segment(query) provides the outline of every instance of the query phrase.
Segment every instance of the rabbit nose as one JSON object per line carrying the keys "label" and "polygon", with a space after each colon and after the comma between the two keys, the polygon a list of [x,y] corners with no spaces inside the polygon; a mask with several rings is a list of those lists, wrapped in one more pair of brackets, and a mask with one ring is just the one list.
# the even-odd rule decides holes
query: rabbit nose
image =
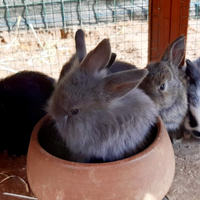
{"label": "rabbit nose", "polygon": [[200,132],[198,131],[194,131],[196,130],[192,131],[192,132],[194,136],[195,137],[200,139]]}

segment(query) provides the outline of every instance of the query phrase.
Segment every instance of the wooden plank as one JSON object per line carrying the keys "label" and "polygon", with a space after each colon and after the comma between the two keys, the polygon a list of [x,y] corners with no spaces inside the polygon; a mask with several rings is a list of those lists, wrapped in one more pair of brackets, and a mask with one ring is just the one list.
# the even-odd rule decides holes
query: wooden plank
{"label": "wooden plank", "polygon": [[[185,44],[187,41],[187,34],[188,26],[189,12],[190,4],[190,0],[182,0],[181,2],[181,6],[180,21],[180,31],[179,35],[181,35],[185,36]],[[180,64],[181,66],[184,65],[185,57],[184,58],[181,64]]]}
{"label": "wooden plank", "polygon": [[180,21],[180,31],[179,35],[185,35],[186,37],[186,41],[187,39],[187,30],[188,26],[189,12],[189,8],[190,0],[182,0],[181,2],[181,6]]}
{"label": "wooden plank", "polygon": [[170,16],[171,10],[170,12],[171,4],[171,0],[149,0],[149,48],[148,61],[157,61],[160,57],[169,41],[170,35]]}
{"label": "wooden plank", "polygon": [[171,0],[162,0],[160,1],[161,5],[160,18],[159,35],[159,51],[160,59],[163,54],[165,49],[169,43],[170,41],[170,35],[171,29],[170,31],[171,21]]}
{"label": "wooden plank", "polygon": [[149,6],[148,11],[149,9],[148,16],[148,21],[149,19],[148,24],[148,62],[151,61],[151,57],[152,51],[151,52],[152,44],[152,32],[153,18],[153,14],[152,10],[153,6],[153,1],[151,0],[149,0]]}
{"label": "wooden plank", "polygon": [[164,51],[169,43],[173,41],[178,37],[181,35],[187,36],[187,32],[189,12],[189,6],[190,0],[149,0],[149,42],[148,61],[156,61],[160,59]]}
{"label": "wooden plank", "polygon": [[182,0],[181,4],[182,2],[182,7],[187,7],[188,9],[190,1],[191,0]]}
{"label": "wooden plank", "polygon": [[174,41],[180,34],[180,21],[181,15],[180,17],[181,11],[181,1],[183,0],[174,0],[176,1],[172,1],[171,14],[171,20],[170,35],[170,39],[169,41],[170,43]]}
{"label": "wooden plank", "polygon": [[157,40],[152,40],[151,43],[152,46],[150,47],[153,49],[158,48],[158,40],[156,39]]}
{"label": "wooden plank", "polygon": [[149,0],[149,28],[148,51],[148,60],[151,61],[155,59],[156,56],[157,58],[158,53],[158,49],[159,39],[158,41],[159,26],[160,8],[160,0]]}

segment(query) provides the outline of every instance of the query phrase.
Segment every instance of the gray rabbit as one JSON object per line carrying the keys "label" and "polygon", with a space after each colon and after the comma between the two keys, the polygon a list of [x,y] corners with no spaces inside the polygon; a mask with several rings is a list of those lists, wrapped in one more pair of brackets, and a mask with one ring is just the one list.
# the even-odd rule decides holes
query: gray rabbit
{"label": "gray rabbit", "polygon": [[85,57],[87,52],[86,50],[85,39],[85,35],[82,29],[78,29],[76,32],[75,37],[75,44],[76,52],[70,59],[67,63],[65,63],[61,71],[60,76],[58,82],[64,75],[64,74],[68,72],[74,64],[74,63],[76,64],[80,64],[80,63],[84,58]]}
{"label": "gray rabbit", "polygon": [[192,62],[190,60],[186,60],[187,65],[186,66],[186,74],[189,80],[188,93],[188,111],[187,116],[185,120],[185,126],[187,130],[191,131],[192,135],[197,138],[200,138],[200,58],[198,58],[198,59]]}
{"label": "gray rabbit", "polygon": [[[86,48],[85,39],[85,35],[83,30],[82,29],[78,29],[76,32],[75,37],[75,43],[76,53],[71,57],[69,61],[65,63],[61,71],[59,79],[60,80],[68,70],[70,70],[74,63],[79,63],[80,65],[81,61],[85,58],[87,52]],[[124,62],[119,61],[115,61],[117,55],[114,53],[112,53],[110,59],[105,68],[107,68],[109,74],[121,71],[133,69],[137,69],[136,68],[134,65]]]}
{"label": "gray rabbit", "polygon": [[154,102],[158,110],[160,115],[163,120],[168,131],[172,139],[177,139],[182,138],[183,130],[183,125],[184,121],[187,111],[187,83],[184,71],[179,69],[179,66],[184,57],[185,45],[185,41],[183,36],[180,36],[169,45],[166,49],[160,61],[153,63],[148,64],[146,68],[150,73],[147,75],[139,86],[140,88],[144,90],[146,94],[150,96],[150,97]]}
{"label": "gray rabbit", "polygon": [[74,62],[66,72],[57,84],[54,92],[48,103],[47,110],[54,120],[60,135],[69,149],[71,153],[69,160],[80,162],[91,162],[99,160],[104,162],[117,160],[128,157],[141,151],[147,147],[155,138],[156,132],[151,132],[157,120],[158,113],[151,99],[141,90],[136,88],[148,73],[148,70],[129,70],[117,73],[109,74],[107,67],[111,59],[111,49],[109,39],[105,39],[100,42],[96,48],[89,52],[82,62]]}
{"label": "gray rabbit", "polygon": [[111,59],[108,66],[106,67],[108,68],[110,73],[114,73],[118,72],[123,71],[134,69],[138,69],[137,68],[136,66],[126,62],[116,60],[118,61],[115,61],[114,59],[114,55],[116,59],[116,54],[112,53],[111,58]]}

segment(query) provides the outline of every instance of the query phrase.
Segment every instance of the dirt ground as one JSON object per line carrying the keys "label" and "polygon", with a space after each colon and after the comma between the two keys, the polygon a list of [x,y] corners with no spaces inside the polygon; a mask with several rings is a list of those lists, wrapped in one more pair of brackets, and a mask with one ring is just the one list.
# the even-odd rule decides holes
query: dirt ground
{"label": "dirt ground", "polygon": [[[12,33],[2,32],[0,34],[0,78],[3,78],[11,74],[21,70],[30,70],[41,71],[57,79],[62,66],[74,52],[74,36],[76,31],[79,27],[68,28],[65,34],[62,30],[55,29],[48,31],[39,30],[35,31],[31,30],[27,32],[18,32],[16,28]],[[109,24],[105,27],[100,25],[96,26],[82,27],[86,35],[86,43],[88,51],[95,47],[96,44],[106,37],[110,38],[112,49],[113,52],[117,53],[117,59],[131,62],[140,68],[145,67],[147,62],[148,38],[148,22],[143,22],[135,21],[133,22],[126,22],[115,24]],[[199,195],[200,181],[200,141],[196,139],[192,138],[191,139],[182,141],[182,143],[173,145],[176,161],[176,169],[174,181],[167,195],[170,200],[196,200],[200,199]],[[200,55],[200,23],[196,20],[189,20],[186,57],[192,60],[196,58]],[[26,180],[25,158],[23,156],[22,168],[23,174],[11,170],[5,171],[5,162],[2,161],[5,156],[0,156],[0,181],[5,177],[1,173],[6,173],[7,171],[9,175],[19,175]],[[5,200],[13,200],[18,198],[7,197],[3,196],[1,192],[2,183],[0,183],[0,199]],[[15,166],[16,158],[11,159],[11,163],[8,166]]]}
{"label": "dirt ground", "polygon": [[199,191],[200,185],[200,142],[198,139],[192,138],[188,140],[184,140],[179,144],[173,144],[175,157],[176,162],[175,175],[172,186],[171,187],[167,195],[167,197],[171,200],[199,200],[200,198],[200,189]]}

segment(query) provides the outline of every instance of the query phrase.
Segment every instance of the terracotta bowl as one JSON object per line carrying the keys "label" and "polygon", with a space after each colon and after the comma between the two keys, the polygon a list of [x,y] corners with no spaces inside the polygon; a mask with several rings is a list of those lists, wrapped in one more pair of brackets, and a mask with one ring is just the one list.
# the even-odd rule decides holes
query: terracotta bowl
{"label": "terracotta bowl", "polygon": [[151,145],[143,151],[131,157],[119,161],[104,163],[88,163],[90,164],[72,162],[55,157],[44,150],[40,145],[38,141],[38,133],[43,123],[51,118],[47,115],[37,123],[33,131],[29,148],[27,159],[27,175],[30,186],[33,192],[39,200],[105,200],[109,199],[126,200],[161,200],[169,190],[173,180],[175,168],[175,162],[173,148],[164,124],[159,117],[157,125],[158,131],[157,136]]}

